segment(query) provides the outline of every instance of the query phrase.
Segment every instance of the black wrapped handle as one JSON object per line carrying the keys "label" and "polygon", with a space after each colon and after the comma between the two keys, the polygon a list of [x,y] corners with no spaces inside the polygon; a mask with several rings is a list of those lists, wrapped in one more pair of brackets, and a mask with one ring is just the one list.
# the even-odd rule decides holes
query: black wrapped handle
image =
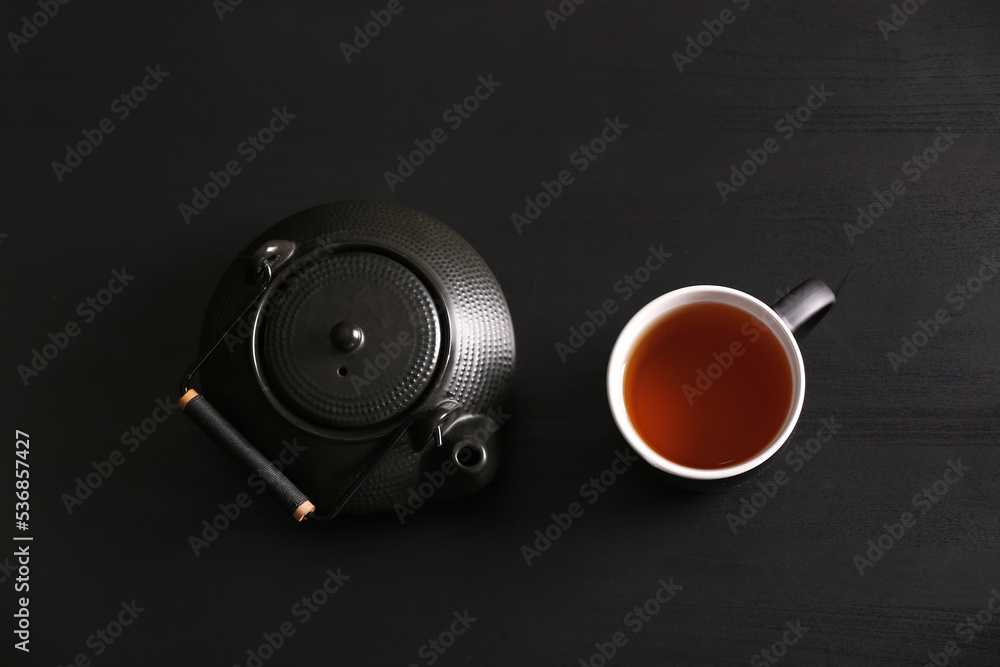
{"label": "black wrapped handle", "polygon": [[248,469],[259,475],[280,503],[290,510],[297,521],[301,521],[316,509],[304,493],[279,470],[259,451],[201,395],[192,389],[185,393],[178,403],[184,413],[215,441],[228,451]]}

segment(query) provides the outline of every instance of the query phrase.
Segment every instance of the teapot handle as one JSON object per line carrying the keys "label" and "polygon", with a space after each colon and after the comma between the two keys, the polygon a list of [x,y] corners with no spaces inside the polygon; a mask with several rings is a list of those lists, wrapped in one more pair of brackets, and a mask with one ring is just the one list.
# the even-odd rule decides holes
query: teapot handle
{"label": "teapot handle", "polygon": [[303,492],[292,482],[257,449],[220,413],[207,400],[194,389],[190,389],[177,403],[183,412],[207,434],[242,463],[262,479],[281,504],[291,510],[296,521],[301,521],[311,515],[316,509]]}
{"label": "teapot handle", "polygon": [[[275,268],[288,261],[295,250],[295,245],[287,241],[271,241],[262,246],[251,258],[261,278],[257,290],[214,344],[192,366],[182,381],[179,407],[208,435],[264,481],[277,500],[291,511],[295,520],[300,522],[306,518],[325,521],[336,517],[361,486],[419,418],[415,416],[399,426],[366,465],[329,512],[320,513],[304,493],[274,465],[214,407],[208,401],[205,397],[190,387],[193,377],[231,331],[263,295],[272,280]],[[440,439],[440,426],[435,430]]]}
{"label": "teapot handle", "polygon": [[194,376],[202,365],[220,345],[228,334],[251,309],[264,293],[273,278],[273,264],[285,262],[295,249],[286,242],[280,241],[266,244],[255,254],[257,273],[261,276],[259,286],[252,297],[241,310],[215,343],[194,363],[182,381],[181,396],[178,405],[203,431],[263,480],[280,502],[292,511],[293,518],[300,522],[315,512],[316,508],[306,495],[241,434],[224,416],[190,385]]}

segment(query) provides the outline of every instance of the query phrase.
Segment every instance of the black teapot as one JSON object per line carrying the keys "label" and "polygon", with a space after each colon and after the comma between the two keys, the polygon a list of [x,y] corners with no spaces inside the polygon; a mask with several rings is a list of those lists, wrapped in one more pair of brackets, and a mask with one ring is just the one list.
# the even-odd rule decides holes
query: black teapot
{"label": "black teapot", "polygon": [[[453,230],[426,214],[389,203],[351,201],[319,205],[291,216],[264,232],[232,263],[214,292],[203,327],[202,355],[184,379],[180,406],[198,425],[263,479],[296,519],[330,519],[338,513],[384,511],[407,503],[414,493],[445,498],[466,495],[483,487],[496,472],[501,401],[508,390],[515,360],[514,334],[508,305],[494,275],[473,248]],[[205,396],[190,388],[193,376],[200,370]]]}

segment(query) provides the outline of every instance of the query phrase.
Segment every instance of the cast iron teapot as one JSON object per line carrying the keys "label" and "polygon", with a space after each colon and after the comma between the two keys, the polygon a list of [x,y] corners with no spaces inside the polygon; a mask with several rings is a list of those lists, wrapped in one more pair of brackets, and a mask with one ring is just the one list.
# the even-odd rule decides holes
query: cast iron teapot
{"label": "cast iron teapot", "polygon": [[[500,286],[485,262],[461,236],[434,218],[409,208],[386,203],[351,201],[319,205],[291,216],[264,232],[232,263],[214,292],[202,330],[202,355],[184,379],[180,406],[199,426],[261,478],[296,519],[329,519],[341,511],[374,512],[404,504],[421,483],[434,478],[436,497],[464,496],[483,487],[495,474],[498,423],[492,416],[509,388],[516,350],[510,313]],[[205,391],[215,406],[189,386],[199,369]]]}

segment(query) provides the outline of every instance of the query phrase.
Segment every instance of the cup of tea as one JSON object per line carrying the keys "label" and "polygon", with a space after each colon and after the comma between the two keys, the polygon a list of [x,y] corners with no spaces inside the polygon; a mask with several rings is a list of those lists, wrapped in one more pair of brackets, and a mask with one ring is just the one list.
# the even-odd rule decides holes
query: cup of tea
{"label": "cup of tea", "polygon": [[801,411],[805,393],[805,369],[795,333],[804,334],[835,302],[835,294],[824,282],[810,278],[771,306],[744,292],[723,286],[703,285],[681,288],[660,296],[639,310],[622,330],[612,350],[607,373],[608,402],[617,427],[634,450],[653,467],[696,485],[728,480],[757,469],[781,448],[793,431]]}

